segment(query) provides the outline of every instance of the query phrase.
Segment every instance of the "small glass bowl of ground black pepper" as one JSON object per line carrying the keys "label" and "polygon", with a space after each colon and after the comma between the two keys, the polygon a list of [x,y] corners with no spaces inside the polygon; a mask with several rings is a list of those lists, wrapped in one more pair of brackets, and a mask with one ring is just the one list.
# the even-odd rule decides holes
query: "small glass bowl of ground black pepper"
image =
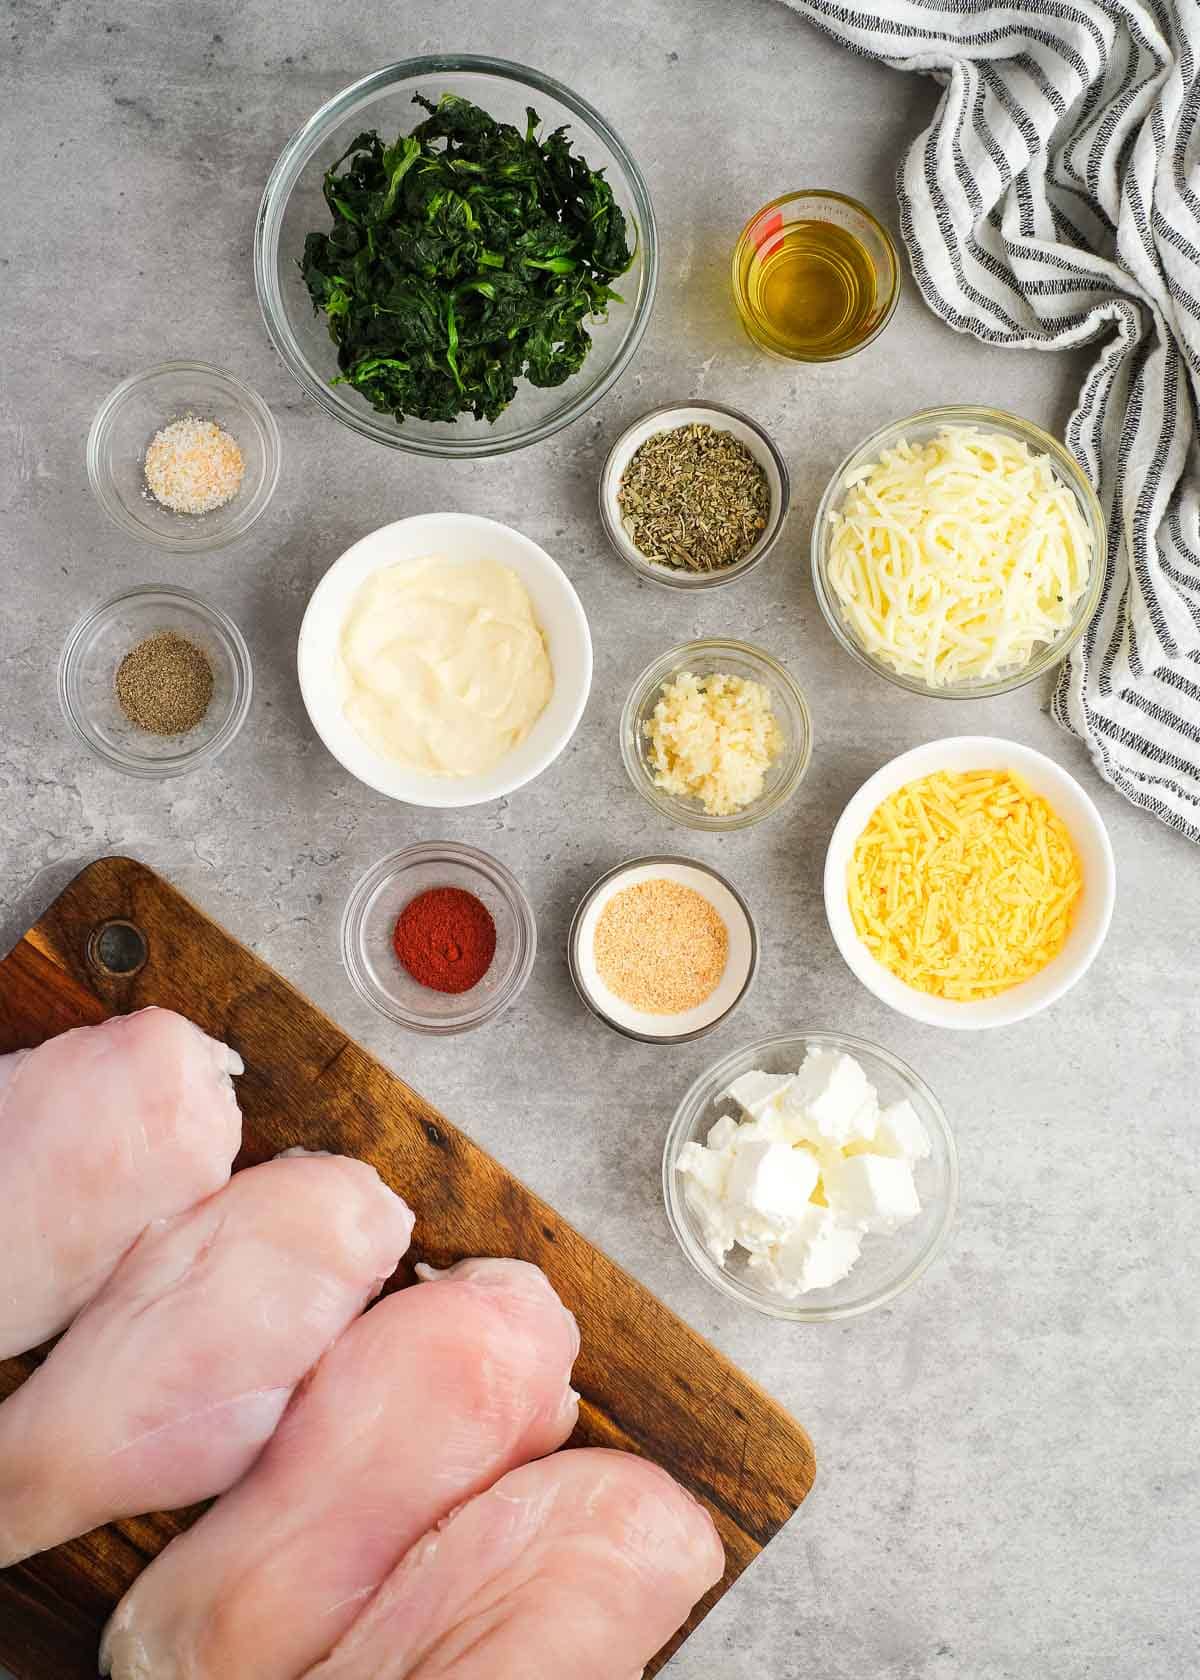
{"label": "small glass bowl of ground black pepper", "polygon": [[127,378],[110,393],[95,416],[87,441],[86,462],[91,488],[107,514],[126,533],[176,553],[200,552],[224,546],[242,536],[265,511],[278,481],[281,451],[277,426],[265,401],[239,378],[206,362],[179,360],[161,364]]}
{"label": "small glass bowl of ground black pepper", "polygon": [[125,591],[85,614],[69,635],[58,666],[59,697],[65,717],[89,748],[106,763],[130,775],[150,779],[171,779],[214,760],[240,732],[253,697],[250,653],[238,628],[225,613],[184,588],[163,584]]}
{"label": "small glass bowl of ground black pepper", "polygon": [[681,403],[657,408],[632,424],[613,444],[601,473],[599,499],[602,521],[613,548],[639,576],[674,589],[716,588],[743,576],[767,556],[780,535],[790,507],[790,484],[784,459],[766,431],[746,414],[716,403]]}
{"label": "small glass bowl of ground black pepper", "polygon": [[532,970],[537,942],[535,914],[520,884],[504,865],[479,849],[452,842],[417,844],[384,857],[363,875],[351,892],[341,922],[341,951],[347,974],[358,995],[390,1020],[411,1030],[449,1036],[493,1021],[522,992]]}

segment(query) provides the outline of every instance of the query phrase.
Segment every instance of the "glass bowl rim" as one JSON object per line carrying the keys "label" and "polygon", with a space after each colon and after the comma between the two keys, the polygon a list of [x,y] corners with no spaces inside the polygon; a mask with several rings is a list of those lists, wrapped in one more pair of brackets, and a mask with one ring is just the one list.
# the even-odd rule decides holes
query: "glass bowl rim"
{"label": "glass bowl rim", "polygon": [[[758,566],[776,548],[791,510],[790,476],[784,457],[766,428],[750,415],[730,405],[701,398],[656,405],[626,425],[614,441],[602,464],[598,485],[598,500],[602,524],[612,549],[639,577],[667,588],[684,590],[711,589],[732,583]],[[609,504],[617,455],[630,435],[647,423],[687,410],[707,411],[739,421],[757,436],[771,458],[780,480],[779,506],[775,517],[756,550],[741,560],[713,572],[690,573],[682,569],[672,571],[654,564],[640,554],[621,528]]]}
{"label": "glass bowl rim", "polygon": [[[620,136],[590,102],[550,75],[515,61],[474,54],[441,53],[414,56],[381,66],[330,96],[287,140],[269,174],[258,209],[253,238],[254,284],[265,329],[279,357],[302,391],[326,413],[361,436],[403,452],[441,459],[477,459],[508,453],[548,438],[578,419],[612,388],[636,355],[652,314],[659,272],[658,233],[651,199],[644,175]],[[454,442],[451,436],[426,439],[384,426],[365,402],[360,413],[333,396],[327,381],[315,376],[293,336],[278,279],[277,255],[281,220],[297,181],[323,139],[358,101],[418,76],[475,72],[513,83],[555,99],[601,139],[619,163],[635,207],[634,252],[642,254],[644,266],[642,296],[633,306],[632,319],[610,368],[562,410],[516,433]]]}
{"label": "glass bowl rim", "polygon": [[[184,358],[160,362],[126,377],[107,394],[94,415],[86,440],[85,462],[90,487],[103,510],[121,530],[172,553],[197,553],[221,549],[244,535],[263,514],[275,493],[281,469],[282,447],[277,421],[265,399],[246,381],[219,366],[201,360]],[[101,466],[101,448],[119,412],[131,395],[165,376],[203,375],[226,389],[258,423],[264,438],[262,478],[239,512],[223,524],[219,519],[192,534],[178,536],[157,530],[132,516],[111,489],[109,473]],[[213,520],[223,509],[215,509],[204,520]]]}
{"label": "glass bowl rim", "polygon": [[[777,812],[800,787],[810,767],[813,749],[812,716],[802,688],[783,663],[758,645],[727,637],[701,637],[671,648],[648,664],[635,679],[622,708],[619,723],[619,738],[622,761],[632,786],[653,809],[682,826],[704,832],[731,832],[748,828]],[[749,663],[763,666],[770,678],[787,693],[803,724],[803,740],[790,769],[775,788],[740,811],[727,816],[711,816],[699,810],[691,810],[675,796],[663,793],[648,778],[637,749],[636,730],[648,699],[672,671],[684,668],[687,657],[711,652],[728,651]]]}
{"label": "glass bowl rim", "polygon": [[803,187],[778,195],[764,204],[747,219],[734,244],[731,262],[732,284],[735,300],[740,305],[744,298],[744,289],[741,282],[739,256],[754,224],[767,213],[806,198],[832,199],[848,206],[863,216],[874,228],[888,252],[891,264],[892,280],[888,301],[877,323],[868,336],[846,349],[829,354],[794,355],[765,344],[750,335],[755,346],[780,360],[800,365],[822,365],[847,359],[866,349],[882,334],[895,313],[903,287],[903,275],[898,246],[891,233],[876,214],[862,201],[849,194],[828,187]]}
{"label": "glass bowl rim", "polygon": [[[1017,690],[1059,666],[1082,638],[1097,609],[1104,582],[1107,526],[1096,492],[1080,466],[1056,437],[1034,422],[1008,411],[985,404],[949,404],[933,406],[880,426],[846,454],[829,479],[814,514],[810,546],[814,591],[824,620],[843,649],[862,666],[901,689],[933,699],[956,701],[986,699]],[[866,652],[843,621],[825,576],[825,531],[845,475],[870,454],[895,442],[916,424],[998,424],[1049,456],[1063,482],[1075,495],[1094,542],[1090,577],[1071,625],[1020,669],[982,684],[933,687],[896,671]]]}
{"label": "glass bowl rim", "polygon": [[[685,1257],[698,1274],[727,1297],[768,1317],[790,1322],[829,1322],[856,1317],[890,1302],[916,1282],[944,1249],[958,1206],[960,1171],[957,1144],[942,1103],[923,1078],[900,1057],[879,1044],[856,1035],[824,1029],[792,1030],[762,1037],[731,1052],[696,1077],[683,1096],[668,1127],[662,1155],[662,1188],[668,1223]],[[839,1306],[802,1306],[803,1296],[793,1303],[751,1291],[710,1258],[688,1229],[678,1184],[677,1157],[692,1128],[699,1097],[710,1086],[727,1084],[735,1066],[748,1058],[755,1061],[768,1051],[814,1044],[880,1060],[924,1099],[946,1153],[945,1184],[937,1219],[921,1250],[902,1272],[861,1299]]]}
{"label": "glass bowl rim", "polygon": [[[725,1023],[747,998],[757,978],[761,953],[761,937],[750,905],[740,890],[715,866],[678,854],[654,853],[626,859],[607,870],[593,882],[581,898],[573,914],[567,936],[568,967],[576,993],[587,1009],[602,1023],[625,1038],[650,1045],[680,1045],[703,1038]],[[679,1034],[648,1034],[617,1022],[602,1009],[584,982],[577,952],[584,919],[588,909],[600,891],[617,876],[645,865],[675,865],[695,869],[712,877],[733,896],[745,918],[750,944],[750,959],[745,980],[737,995],[723,1012],[707,1025]]]}
{"label": "glass bowl rim", "polygon": [[[530,900],[512,870],[491,854],[463,842],[417,842],[388,853],[366,869],[358,878],[348,894],[340,921],[339,942],[344,970],[356,994],[382,1016],[407,1029],[437,1036],[450,1036],[488,1023],[510,1005],[522,993],[533,969],[537,948],[537,922]],[[386,1004],[367,981],[361,956],[363,920],[369,901],[382,886],[420,864],[450,863],[487,880],[500,894],[511,910],[518,940],[512,969],[506,983],[484,1002],[434,1021],[388,999]]]}
{"label": "glass bowl rim", "polygon": [[[112,595],[81,615],[69,632],[60,653],[57,672],[57,690],[62,714],[76,734],[98,758],[124,773],[146,780],[168,779],[186,773],[218,757],[239,733],[249,712],[253,696],[253,669],[248,644],[233,620],[223,610],[182,586],[166,583],[137,585]],[[184,752],[152,760],[114,750],[95,736],[71,701],[71,682],[86,636],[124,604],[163,595],[185,604],[199,615],[227,649],[235,675],[233,700],[227,718],[207,741]]]}

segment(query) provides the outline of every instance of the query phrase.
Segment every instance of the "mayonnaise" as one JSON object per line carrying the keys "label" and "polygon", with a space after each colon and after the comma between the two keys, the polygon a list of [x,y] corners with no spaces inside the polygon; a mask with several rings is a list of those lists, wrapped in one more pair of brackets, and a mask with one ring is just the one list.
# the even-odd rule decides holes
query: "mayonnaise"
{"label": "mayonnaise", "polygon": [[341,631],[338,660],[345,716],[358,735],[376,752],[414,772],[462,778],[489,770],[524,740],[552,695],[553,675],[545,640],[524,585],[513,571],[489,559],[461,563],[434,556],[384,567],[366,579],[355,594]]}

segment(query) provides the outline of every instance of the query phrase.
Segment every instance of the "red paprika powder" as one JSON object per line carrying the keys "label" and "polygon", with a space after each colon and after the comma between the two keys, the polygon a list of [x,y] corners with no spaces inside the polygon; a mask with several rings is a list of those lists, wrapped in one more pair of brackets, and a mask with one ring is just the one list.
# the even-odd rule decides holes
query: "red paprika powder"
{"label": "red paprika powder", "polygon": [[419,894],[404,907],[396,922],[393,934],[395,954],[408,973],[420,984],[443,993],[462,993],[474,987],[489,970],[495,953],[496,931],[494,920],[485,905],[471,893],[456,887],[437,887]]}

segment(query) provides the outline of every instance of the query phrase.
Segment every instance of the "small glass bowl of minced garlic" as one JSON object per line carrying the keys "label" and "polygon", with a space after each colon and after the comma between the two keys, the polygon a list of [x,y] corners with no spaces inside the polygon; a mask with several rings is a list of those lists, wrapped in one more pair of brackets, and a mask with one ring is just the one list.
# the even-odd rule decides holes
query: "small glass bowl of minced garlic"
{"label": "small glass bowl of minced garlic", "polygon": [[812,747],[811,719],[803,691],[784,665],[763,649],[732,639],[705,638],[670,649],[644,669],[632,686],[620,722],[620,746],[626,770],[636,791],[658,812],[683,827],[716,832],[746,828],[777,812],[799,787],[808,769]]}
{"label": "small glass bowl of minced garlic", "polygon": [[278,479],[281,453],[278,429],[268,406],[250,386],[222,369],[197,361],[178,360],[161,364],[127,378],[111,392],[97,412],[88,437],[86,457],[90,485],[104,511],[127,534],[176,553],[200,552],[225,546],[245,534],[267,508]]}
{"label": "small glass bowl of minced garlic", "polygon": [[96,756],[118,771],[145,779],[166,779],[189,772],[215,759],[237,735],[248,713],[253,692],[250,652],[236,625],[219,609],[177,585],[155,585],[126,590],[85,613],[70,633],[61,656],[58,677],[60,703],[66,720]]}

